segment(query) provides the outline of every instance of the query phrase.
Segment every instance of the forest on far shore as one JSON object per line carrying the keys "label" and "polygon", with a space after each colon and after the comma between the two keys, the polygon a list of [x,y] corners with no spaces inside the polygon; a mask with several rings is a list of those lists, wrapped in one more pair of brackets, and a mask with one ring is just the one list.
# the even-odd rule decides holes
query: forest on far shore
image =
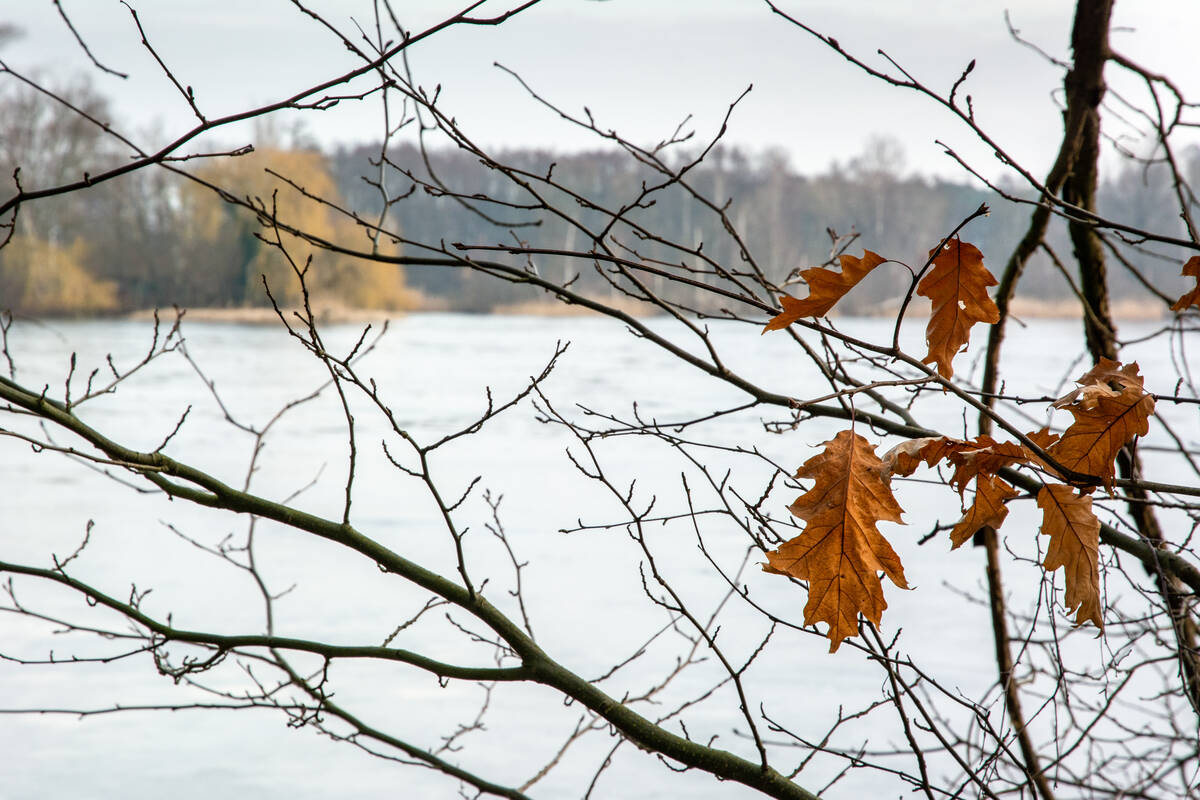
{"label": "forest on far shore", "polygon": [[[402,240],[488,244],[522,242],[549,249],[587,251],[587,236],[555,216],[501,206],[484,209],[418,184],[436,182],[465,197],[485,193],[518,206],[530,202],[472,155],[448,148],[421,152],[413,143],[393,144],[382,163],[377,142],[324,152],[302,135],[283,136],[264,130],[253,151],[235,158],[197,159],[171,165],[201,181],[164,169],[135,171],[86,190],[23,205],[0,256],[0,309],[24,315],[102,315],[165,307],[251,308],[268,306],[263,277],[282,306],[300,302],[299,286],[279,249],[267,243],[255,214],[224,202],[205,182],[274,206],[280,220],[351,248],[397,255],[426,255]],[[848,252],[870,249],[913,266],[981,202],[992,206],[990,217],[973,223],[967,237],[980,248],[993,272],[998,272],[1026,226],[1030,205],[1017,206],[977,186],[905,173],[903,149],[889,138],[870,139],[860,156],[817,175],[797,175],[780,150],[754,153],[718,146],[690,176],[694,185],[719,204],[730,201],[729,216],[772,280],[829,259],[834,235],[858,234]],[[528,289],[486,279],[475,271],[436,267],[396,267],[321,251],[285,235],[281,241],[295,259],[313,257],[308,288],[325,308],[406,310],[428,308],[484,312],[541,298]],[[15,192],[14,171],[25,191],[49,187],[110,168],[128,157],[102,130],[31,90],[8,86],[0,96],[0,173],[5,197]],[[514,149],[500,155],[509,164],[544,175],[553,163],[555,176],[598,207],[617,208],[635,199],[651,172],[622,152],[613,150],[572,153]],[[699,245],[720,264],[741,264],[741,251],[715,214],[701,214],[675,187],[628,216],[668,239]],[[1166,231],[1175,199],[1165,171],[1150,163],[1108,175],[1099,194],[1102,213]],[[1114,297],[1145,298],[1137,271],[1159,286],[1178,281],[1180,259],[1165,251],[1153,255],[1124,250],[1112,269]],[[1070,241],[1062,229],[1032,261],[1020,291],[1041,300],[1069,299],[1072,287],[1055,267],[1053,253],[1070,254]],[[898,267],[871,277],[844,311],[866,313],[888,308],[908,286],[908,271]],[[590,264],[558,258],[534,264],[565,280],[575,271],[579,291],[609,297],[614,292]],[[62,88],[62,96],[97,119],[110,119],[105,101],[85,83]],[[385,203],[381,185],[395,202],[382,217],[383,227],[401,238],[375,240],[341,208],[378,223]],[[1190,181],[1200,182],[1200,149],[1192,147],[1181,158]],[[632,238],[628,245],[645,258],[657,257],[655,245]],[[321,205],[304,197],[295,186],[329,202]]]}

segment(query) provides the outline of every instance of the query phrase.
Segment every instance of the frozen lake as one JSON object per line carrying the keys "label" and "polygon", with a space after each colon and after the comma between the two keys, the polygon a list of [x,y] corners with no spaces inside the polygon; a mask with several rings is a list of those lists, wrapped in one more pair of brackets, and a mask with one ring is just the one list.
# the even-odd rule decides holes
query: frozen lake
{"label": "frozen lake", "polygon": [[[526,607],[540,646],[578,674],[596,677],[637,650],[670,619],[643,592],[644,553],[623,529],[620,505],[571,464],[585,453],[567,429],[542,422],[528,398],[482,428],[436,451],[430,462],[447,497],[457,497],[477,475],[481,480],[457,512],[469,568],[491,601],[516,617],[511,560],[486,526],[494,520],[482,492],[503,497],[498,514],[519,561]],[[458,783],[440,774],[379,759],[305,729],[289,729],[280,711],[132,711],[91,716],[9,715],[0,724],[0,800],[48,797],[197,798],[456,797]],[[744,403],[746,395],[687,366],[607,320],[426,314],[399,319],[360,367],[376,381],[399,424],[424,443],[468,425],[486,408],[486,390],[503,403],[543,369],[559,341],[571,343],[542,389],[557,411],[588,427],[613,425],[588,413],[675,422]],[[46,566],[76,549],[91,519],[91,540],[70,573],[119,597],[151,589],[142,607],[185,628],[247,634],[264,632],[263,603],[248,575],[199,550],[166,526],[209,546],[244,538],[248,520],[136,491],[84,466],[0,436],[0,559]],[[883,525],[915,591],[884,585],[889,605],[880,630],[945,685],[974,700],[986,696],[995,675],[987,608],[962,596],[983,597],[983,550],[950,551],[943,538],[917,543],[938,522],[954,522],[961,509],[946,487],[907,481],[897,492],[908,526]],[[274,603],[276,633],[348,644],[379,644],[422,605],[426,596],[335,545],[264,523],[258,533],[257,558],[273,592],[296,587]],[[172,353],[80,411],[81,418],[123,445],[153,450],[192,408],[166,452],[239,487],[245,479],[254,438],[232,427],[191,365]],[[745,676],[750,702],[796,731],[818,739],[836,717],[882,697],[881,674],[861,651],[845,645],[833,656],[819,636],[789,632],[772,637],[770,650]],[[284,404],[322,385],[323,368],[277,327],[184,323],[187,347],[236,421],[260,427]],[[354,397],[359,461],[351,519],[359,530],[424,566],[454,576],[454,549],[420,483],[389,465],[379,443],[411,465],[407,450],[360,397]],[[378,727],[434,750],[460,723],[473,721],[487,690],[470,680],[440,686],[432,676],[404,665],[356,662],[335,664],[329,679],[337,701]],[[250,488],[271,499],[289,497],[305,511],[340,519],[348,451],[338,395],[330,391],[286,414],[268,438]],[[0,708],[95,709],[204,701],[202,694],[158,675],[148,655],[103,664],[23,665],[0,660]],[[549,761],[583,714],[543,688],[501,685],[492,692],[485,729],[468,733],[446,757],[489,779],[518,786]],[[149,344],[150,324],[125,320],[17,324],[9,338],[19,380],[60,397],[72,350],[84,375],[112,354],[117,365],[133,364]],[[727,584],[696,543],[731,576],[742,566],[750,540],[725,518],[700,516],[698,532],[689,520],[671,519],[646,528],[656,562],[699,616],[715,613]],[[680,452],[649,436],[597,439],[594,449],[612,481],[667,518],[686,512],[685,474],[697,508],[712,507],[713,495]],[[1041,320],[1011,330],[1006,352],[1010,392],[1061,394],[1064,377],[1081,374],[1079,323]],[[757,328],[710,322],[728,365],[776,392],[807,399],[828,391],[783,335],[760,336]],[[786,410],[761,407],[695,426],[688,436],[753,449],[792,471],[846,423],[816,418],[781,436],[764,431],[763,421],[787,419]],[[596,798],[744,798],[746,789],[691,773],[679,775],[626,744],[596,785]],[[32,660],[117,653],[122,647],[8,613],[0,615],[0,652]],[[580,741],[529,793],[536,797],[579,797],[615,741],[602,729]],[[447,660],[492,667],[494,649],[465,642],[436,609],[391,642]],[[754,758],[728,686],[683,713],[691,736]],[[671,670],[684,640],[667,635],[602,685],[611,696],[637,696]],[[746,660],[770,626],[736,596],[720,610],[720,642],[734,662]],[[126,629],[111,613],[88,611],[79,598],[17,577],[17,599],[48,614]],[[741,577],[755,601],[798,624],[805,593],[787,581],[761,572],[755,552]],[[698,696],[719,679],[721,668],[710,659],[685,669],[641,714],[662,715]],[[698,450],[745,497],[759,497],[771,476],[765,460]],[[885,774],[857,772],[830,791],[830,797],[896,796],[909,789]],[[1020,501],[1004,526],[1007,545],[1036,558],[1036,508]],[[915,406],[919,421],[962,434],[962,409],[932,394]],[[1174,374],[1166,350],[1133,347],[1151,391],[1171,391],[1152,376]],[[904,745],[894,719],[881,717],[856,731],[876,749]],[[205,677],[234,696],[251,684],[246,665],[230,661]],[[1018,602],[1036,600],[1038,571],[1017,563],[1005,576]],[[887,320],[841,319],[840,328],[872,342],[891,338]],[[818,789],[841,769],[841,761],[816,759],[800,776],[802,786]],[[1159,408],[1193,444],[1200,431],[1195,409]],[[336,324],[324,331],[332,352],[348,348],[362,327]],[[764,507],[779,518],[797,491],[778,486]],[[965,373],[981,348],[981,333],[956,364]],[[29,421],[2,415],[0,426],[35,432]],[[1148,323],[1123,327],[1127,339],[1155,328]],[[1044,420],[1042,407],[1029,406],[1030,428]],[[780,747],[780,768],[800,759]]]}

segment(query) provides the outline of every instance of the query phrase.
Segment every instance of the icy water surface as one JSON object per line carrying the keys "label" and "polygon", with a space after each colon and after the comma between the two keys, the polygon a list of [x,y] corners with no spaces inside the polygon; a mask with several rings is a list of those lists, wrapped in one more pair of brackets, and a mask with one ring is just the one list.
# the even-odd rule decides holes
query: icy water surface
{"label": "icy water surface", "polygon": [[[622,529],[558,531],[622,520],[619,504],[575,469],[565,453],[585,454],[565,429],[540,422],[528,399],[431,459],[447,496],[457,497],[475,475],[483,478],[457,515],[468,534],[468,562],[495,602],[513,614],[511,564],[485,526],[492,520],[481,491],[503,496],[500,517],[520,561],[531,622],[542,646],[579,674],[595,677],[638,648],[666,619],[643,595],[638,547]],[[377,759],[304,729],[292,730],[278,711],[191,711],[65,716],[0,716],[0,798],[202,798],[455,797],[457,784],[438,774]],[[503,403],[542,370],[559,340],[571,344],[542,390],[558,411],[587,425],[604,426],[587,411],[633,419],[672,421],[745,402],[746,397],[605,320],[428,314],[398,320],[361,368],[375,379],[400,425],[425,442],[470,424],[493,401]],[[181,540],[166,525],[209,545],[244,534],[248,521],[133,491],[84,466],[0,437],[0,558],[42,564],[72,552],[92,519],[91,541],[72,573],[120,597],[150,589],[144,608],[183,627],[256,634],[264,629],[261,601],[247,577]],[[986,611],[957,592],[977,592],[983,576],[981,551],[915,543],[939,521],[954,521],[958,502],[946,488],[915,483],[900,488],[909,527],[886,526],[915,592],[888,587],[883,629],[948,686],[980,698],[994,679]],[[264,523],[259,542],[263,574],[275,590],[297,587],[275,604],[279,634],[378,645],[424,598],[355,555]],[[85,405],[80,416],[110,437],[141,450],[157,447],[190,405],[189,417],[166,451],[241,487],[254,441],[225,422],[223,412],[186,360],[168,355],[110,396]],[[322,367],[275,327],[187,324],[188,348],[238,422],[261,426],[285,403],[321,385]],[[747,675],[750,694],[798,731],[818,738],[839,708],[856,709],[881,696],[880,674],[850,646],[828,656],[822,638],[792,635]],[[416,562],[453,575],[453,550],[421,485],[388,465],[379,441],[412,464],[404,448],[360,398],[354,398],[360,459],[351,518],[359,529]],[[336,665],[331,677],[337,700],[386,730],[433,749],[463,721],[472,720],[485,691],[470,681],[443,686],[419,670],[390,664]],[[284,416],[269,438],[251,487],[271,499],[302,490],[295,503],[307,511],[340,519],[346,476],[346,429],[336,394],[327,393]],[[22,666],[0,661],[0,707],[90,709],[189,702],[200,696],[157,676],[147,655],[100,665]],[[487,778],[517,786],[550,758],[581,715],[543,689],[502,687],[493,696],[486,729],[465,736],[463,751],[442,754]],[[20,380],[60,397],[70,352],[77,351],[79,375],[103,365],[106,352],[127,365],[149,344],[147,323],[100,321],[17,326],[10,338]],[[687,508],[679,474],[690,469],[677,452],[645,437],[598,440],[596,451],[615,483],[670,515]],[[1082,347],[1076,322],[1037,321],[1012,331],[1006,350],[1010,391],[1058,394]],[[826,391],[781,334],[761,337],[757,328],[711,323],[729,365],[775,391],[804,399]],[[596,788],[599,797],[743,798],[746,790],[693,774],[678,775],[628,746]],[[759,449],[790,471],[845,423],[816,419],[785,435],[767,434],[762,423],[786,414],[760,408],[704,425],[695,434]],[[648,528],[659,565],[699,613],[710,614],[722,596],[724,581],[699,550],[690,523]],[[0,614],[2,651],[32,659],[117,651],[119,646],[53,634],[54,626]],[[603,731],[575,748],[530,794],[542,797],[579,796],[613,742]],[[491,652],[450,635],[437,612],[392,642],[447,660],[490,666]],[[721,693],[686,716],[691,734],[753,757],[731,696]],[[678,640],[668,638],[604,685],[612,695],[643,690],[674,663]],[[744,576],[755,600],[796,620],[805,597],[794,585],[759,572],[754,557]],[[733,602],[723,611],[722,643],[743,659],[764,633],[764,625],[746,605]],[[710,556],[733,574],[746,551],[745,535],[716,518],[701,528]],[[647,714],[665,713],[713,683],[713,664],[686,672]],[[80,618],[77,598],[17,579],[18,598],[30,605]],[[918,406],[923,422],[960,434],[962,409],[936,394]],[[1014,547],[1031,553],[1036,525],[1026,502],[1005,526]],[[732,483],[748,497],[762,493],[765,473],[730,459]],[[899,788],[888,778],[866,774],[838,786],[830,797]],[[839,327],[872,342],[891,338],[887,321],[842,319]],[[211,678],[234,694],[249,684],[245,671],[231,663]],[[332,326],[325,332],[331,349],[346,348],[361,332],[357,326]],[[1166,352],[1139,353],[1145,375],[1172,374]],[[801,782],[817,788],[840,767],[817,763]],[[1164,409],[1194,441],[1195,413]],[[125,627],[114,617],[93,611],[94,624]],[[873,745],[901,742],[885,725]],[[697,342],[673,331],[670,336],[697,353]],[[1030,426],[1044,422],[1044,412],[1030,405]],[[709,496],[691,473],[697,503]],[[1014,567],[1012,583],[1037,576]],[[793,498],[780,489],[776,514]],[[968,371],[979,345],[959,362]]]}

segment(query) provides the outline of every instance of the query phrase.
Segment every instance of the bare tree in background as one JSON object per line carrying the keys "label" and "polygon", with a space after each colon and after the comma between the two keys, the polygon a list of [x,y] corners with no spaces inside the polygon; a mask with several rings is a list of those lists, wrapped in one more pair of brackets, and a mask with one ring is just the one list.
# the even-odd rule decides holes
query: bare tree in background
{"label": "bare tree in background", "polygon": [[[1200,665],[1196,628],[1200,562],[1191,537],[1200,513],[1194,411],[1199,397],[1186,357],[1196,310],[1175,312],[1149,341],[1178,355],[1178,374],[1146,376],[1161,413],[1150,419],[1151,458],[1132,441],[1121,450],[1114,479],[1066,468],[1027,434],[1030,406],[1056,399],[1010,390],[1002,343],[1025,264],[1044,251],[1077,293],[1088,349],[1079,372],[1104,359],[1121,362],[1124,342],[1110,312],[1108,269],[1131,270],[1169,307],[1180,293],[1137,272],[1140,258],[1185,260],[1200,248],[1193,220],[1196,201],[1175,141],[1194,111],[1175,82],[1114,52],[1108,38],[1111,2],[1079,2],[1064,81],[1064,136],[1054,165],[1045,177],[1025,169],[977,122],[968,91],[973,63],[958,74],[918,78],[890,59],[866,60],[782,5],[766,4],[804,45],[833,49],[856,68],[956,114],[964,132],[991,145],[1021,189],[993,183],[997,201],[1027,208],[1030,223],[1002,269],[979,381],[964,367],[951,379],[900,346],[901,319],[929,262],[906,264],[914,275],[889,337],[864,341],[821,316],[799,319],[783,333],[793,353],[774,376],[751,373],[733,343],[777,314],[780,295],[804,291],[802,276],[764,268],[729,196],[700,192],[692,177],[721,137],[698,143],[684,130],[646,147],[536,91],[536,76],[512,76],[540,104],[636,161],[647,177],[618,207],[601,205],[546,164],[513,163],[479,145],[409,68],[408,53],[417,43],[457,26],[500,27],[537,0],[484,16],[476,5],[423,31],[406,30],[397,8],[382,2],[373,29],[354,29],[323,17],[332,46],[354,53],[361,65],[281,101],[218,119],[169,69],[169,52],[155,55],[195,117],[195,127],[153,150],[31,79],[4,68],[2,78],[58,100],[70,120],[98,131],[122,160],[83,176],[22,167],[0,209],[6,241],[51,198],[86,197],[111,180],[136,171],[167,171],[256,216],[259,239],[285,259],[302,291],[296,308],[278,307],[280,323],[322,372],[267,421],[243,419],[187,347],[180,319],[158,325],[142,360],[93,370],[73,360],[57,384],[25,384],[11,316],[3,319],[5,377],[0,377],[5,458],[61,458],[112,478],[108,491],[133,504],[157,495],[210,511],[166,524],[190,558],[215,559],[257,597],[257,617],[243,629],[192,626],[207,598],[199,591],[191,608],[158,606],[147,588],[89,580],[90,562],[105,543],[86,536],[67,553],[2,545],[9,617],[69,634],[70,653],[2,652],[29,670],[135,658],[180,686],[181,700],[140,707],[264,709],[405,768],[427,766],[474,796],[532,797],[571,762],[578,796],[627,795],[617,777],[629,762],[658,757],[658,794],[699,774],[779,799],[833,796],[863,773],[895,793],[940,797],[1185,797],[1197,786]],[[757,565],[805,526],[784,509],[809,482],[791,478],[828,420],[890,445],[953,434],[932,420],[972,419],[975,434],[1004,434],[1042,459],[1001,473],[1018,490],[1010,505],[1031,505],[1052,477],[1089,493],[1100,515],[1104,634],[1072,625],[1051,572],[1031,602],[1011,603],[1005,577],[1043,559],[1036,532],[980,526],[976,534],[987,555],[985,603],[995,648],[995,681],[974,696],[932,642],[909,641],[888,623],[864,620],[825,670],[861,657],[875,672],[876,700],[815,722],[791,700],[813,688],[790,679],[798,654],[823,653],[826,630],[804,622],[807,581],[760,575]],[[582,397],[556,397],[548,378],[570,351],[553,342],[526,383],[506,396],[481,397],[479,417],[461,428],[420,432],[394,410],[403,385],[371,359],[377,333],[332,342],[313,310],[320,281],[309,257],[323,251],[371,263],[469,271],[475,280],[502,281],[599,313],[702,377],[724,401],[697,409],[689,396],[653,418],[640,408],[594,409]],[[573,531],[607,531],[635,561],[650,632],[642,643],[615,653],[589,639],[588,627],[607,610],[582,588],[535,606],[527,582],[544,565],[527,561],[486,475],[463,483],[449,466],[456,452],[503,414],[533,414],[567,443],[563,464],[591,484],[617,516],[579,521]],[[355,100],[380,104],[387,132],[368,182],[379,196],[375,214],[348,207],[283,174],[272,196],[241,196],[183,161],[240,155],[190,151],[198,137],[237,121]],[[265,556],[264,536],[280,528],[319,544],[330,565],[377,571],[390,592],[383,607],[352,609],[376,635],[344,642],[285,613],[290,597]],[[1104,75],[1118,68],[1142,77],[1147,94],[1120,100],[1153,145],[1137,157],[1170,174],[1181,226],[1148,227],[1105,215],[1095,202],[1100,143],[1108,128]],[[306,403],[327,402],[346,437],[336,508],[315,511],[262,473],[260,459],[277,424]],[[119,439],[87,408],[120,400],[132,382],[177,358],[198,374],[214,413],[201,420],[178,408],[178,424],[147,445]],[[440,731],[387,725],[354,688],[363,673],[385,681],[477,684],[482,699],[473,710],[439,714]],[[479,241],[408,239],[399,224],[407,201],[424,193],[449,198],[489,221],[495,235]],[[422,149],[447,141],[488,167],[488,191],[452,185],[434,171],[390,163],[399,132],[416,129]],[[434,542],[396,537],[391,522],[361,515],[365,471],[391,468],[404,505],[422,509],[441,531]],[[691,214],[718,218],[740,257],[719,262],[713,242],[667,237],[647,223],[658,196],[682,193]],[[253,457],[238,472],[217,469],[180,442],[201,426],[206,438],[245,437]],[[283,192],[334,209],[357,234],[331,239],[284,214]],[[751,442],[732,441],[713,424],[748,420],[793,441],[788,464]],[[674,468],[641,475],[612,454],[622,440],[652,450]],[[941,536],[962,511],[947,489],[945,506],[911,522]],[[6,713],[130,713],[138,701],[83,708],[5,709]],[[962,226],[927,246],[935,254],[956,234],[967,240],[986,209],[964,209]],[[540,619],[566,613],[578,618],[574,635],[540,633]],[[542,241],[539,220],[568,224],[571,240]],[[830,265],[860,246],[854,237],[832,237]],[[1049,231],[1065,224],[1073,252],[1050,248]],[[507,765],[494,774],[481,766],[498,747]],[[694,592],[686,574],[703,574],[710,592]],[[531,708],[515,718],[495,710],[512,702]],[[803,392],[786,376],[803,372]]]}

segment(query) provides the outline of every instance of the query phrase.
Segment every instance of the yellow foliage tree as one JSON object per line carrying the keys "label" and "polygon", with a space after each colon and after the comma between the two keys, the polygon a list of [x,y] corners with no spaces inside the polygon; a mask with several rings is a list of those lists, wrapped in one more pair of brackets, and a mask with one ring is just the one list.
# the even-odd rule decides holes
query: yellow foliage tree
{"label": "yellow foliage tree", "polygon": [[[196,176],[240,198],[248,198],[280,223],[321,239],[368,251],[371,245],[365,231],[330,206],[311,199],[272,173],[284,176],[311,195],[341,205],[341,199],[323,156],[315,151],[262,148],[248,154],[201,167]],[[227,204],[203,186],[191,184],[184,188],[183,201],[188,210],[186,238],[191,242],[190,252],[203,259],[206,253],[235,263],[213,264],[203,271],[230,282],[230,301],[239,305],[261,305],[268,301],[262,286],[263,275],[276,301],[292,307],[302,301],[300,283],[287,257],[274,245],[276,231],[246,209]],[[357,259],[325,250],[280,229],[279,242],[299,267],[312,257],[306,280],[312,300],[321,308],[404,309],[416,306],[417,293],[406,287],[402,267]],[[400,248],[381,236],[379,251],[387,256],[397,254]]]}
{"label": "yellow foliage tree", "polygon": [[0,253],[0,307],[29,314],[71,314],[113,311],[119,306],[116,282],[99,280],[92,276],[84,265],[87,253],[86,244],[78,238],[66,248],[28,234],[17,234]]}

